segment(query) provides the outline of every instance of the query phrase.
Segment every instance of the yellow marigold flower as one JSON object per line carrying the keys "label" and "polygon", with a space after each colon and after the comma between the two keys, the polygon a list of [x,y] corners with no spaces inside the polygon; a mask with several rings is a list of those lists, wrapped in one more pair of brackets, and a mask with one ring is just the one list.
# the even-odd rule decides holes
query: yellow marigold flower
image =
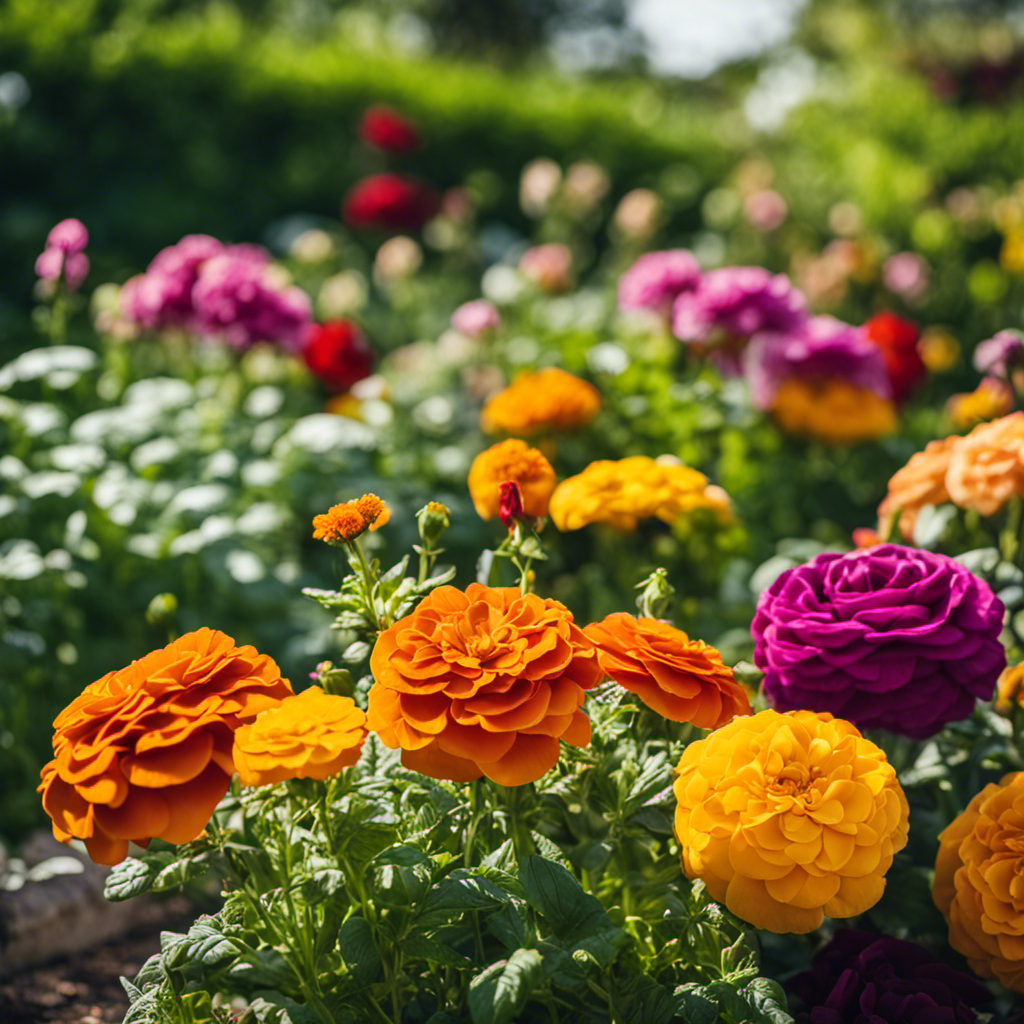
{"label": "yellow marigold flower", "polygon": [[918,351],[928,370],[933,373],[939,373],[947,371],[956,365],[960,352],[960,345],[954,336],[946,329],[939,327],[930,327],[924,331],[918,345]]}
{"label": "yellow marigold flower", "polygon": [[873,440],[893,432],[898,424],[894,404],[870,390],[855,387],[843,380],[832,379],[821,382],[789,377],[777,390],[772,414],[782,429],[791,434],[808,436],[827,444],[844,445]]}
{"label": "yellow marigold flower", "polygon": [[1000,419],[979,425],[954,445],[946,477],[946,485],[952,501],[963,508],[974,509],[986,516],[993,515],[1015,495],[1024,495],[1024,412],[1017,412]]}
{"label": "yellow marigold flower", "polygon": [[814,931],[827,915],[841,919],[863,913],[881,898],[893,856],[907,843],[909,805],[883,752],[850,723],[827,714],[802,711],[780,713],[770,710],[748,717],[740,717],[686,748],[677,768],[675,831],[686,876],[703,880],[712,896],[754,927],[778,933]]}
{"label": "yellow marigold flower", "polygon": [[588,424],[601,409],[600,393],[590,384],[560,369],[550,368],[535,372],[529,372],[519,375],[514,382],[489,400],[481,412],[481,428],[488,434],[503,433],[528,436],[544,431],[564,432],[580,428]]}
{"label": "yellow marigold flower", "polygon": [[1012,991],[1024,992],[1024,904],[1021,899],[1024,873],[1024,773],[1009,773],[998,783],[989,784],[971,800],[966,809],[940,834],[933,888],[933,900],[948,922],[950,946],[965,956],[972,969],[981,977],[995,979]]}
{"label": "yellow marigold flower", "polygon": [[555,472],[543,454],[520,440],[510,439],[495,445],[478,455],[471,465],[468,476],[468,486],[475,509],[482,519],[489,520],[498,514],[500,484],[509,481],[519,483],[525,516],[539,518],[547,515],[549,498],[557,483]]}
{"label": "yellow marigold flower", "polygon": [[563,532],[575,530],[594,522],[603,522],[623,531],[634,531],[640,519],[656,517],[668,523],[673,522],[682,515],[703,507],[717,511],[721,517],[732,516],[727,496],[717,488],[709,494],[706,476],[681,464],[665,464],[645,456],[635,456],[616,461],[604,460],[591,463],[582,473],[564,480],[555,490],[550,499],[549,513],[556,527]]}
{"label": "yellow marigold flower", "polygon": [[358,499],[333,506],[326,513],[315,516],[312,523],[314,529],[313,537],[332,544],[339,544],[353,541],[368,529],[374,531],[387,523],[390,518],[390,508],[374,494],[367,494]]}
{"label": "yellow marigold flower", "polygon": [[1005,236],[1000,252],[999,259],[1000,266],[1010,274],[1024,274],[1024,233],[1015,231]]}
{"label": "yellow marigold flower", "polygon": [[366,715],[351,698],[326,694],[316,685],[298,695],[285,698],[275,707],[258,715],[252,724],[243,726],[235,732],[233,752],[234,764],[243,785],[252,786],[268,785],[295,778],[325,779],[356,763],[367,735]]}
{"label": "yellow marigold flower", "polygon": [[903,468],[897,471],[889,481],[887,494],[878,508],[878,532],[884,538],[889,537],[896,514],[900,512],[899,529],[904,539],[911,540],[918,514],[925,506],[942,504],[950,500],[945,481],[954,445],[960,440],[958,435],[930,442],[923,451],[914,454]]}
{"label": "yellow marigold flower", "polygon": [[953,395],[946,404],[947,412],[955,428],[961,429],[1005,415],[1012,410],[1014,403],[1013,391],[1006,382],[993,378],[983,378],[973,392]]}
{"label": "yellow marigold flower", "polygon": [[1024,663],[1013,666],[1006,667],[997,680],[995,710],[1003,714],[1009,714],[1015,706],[1024,706]]}

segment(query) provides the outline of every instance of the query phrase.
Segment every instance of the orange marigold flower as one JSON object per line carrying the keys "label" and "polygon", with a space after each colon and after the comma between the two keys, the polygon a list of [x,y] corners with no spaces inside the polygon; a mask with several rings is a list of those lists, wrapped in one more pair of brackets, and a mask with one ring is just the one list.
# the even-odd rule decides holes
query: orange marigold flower
{"label": "orange marigold flower", "polygon": [[615,613],[585,628],[584,632],[598,647],[598,658],[601,668],[610,678],[635,694],[648,706],[666,718],[708,729],[718,728],[738,715],[750,715],[751,707],[746,693],[716,649],[700,641],[691,641],[685,633],[657,619],[635,617],[625,613]]}
{"label": "orange marigold flower", "polygon": [[42,769],[40,790],[44,808],[52,819],[54,836],[63,843],[75,838],[83,840],[93,861],[111,866],[126,858],[129,840],[145,846],[153,837],[179,844],[194,840],[205,828],[233,775],[232,745],[235,732],[244,723],[293,693],[274,661],[249,646],[238,648],[226,634],[205,628],[186,635],[122,669],[111,672],[90,685],[54,720],[54,759]]}
{"label": "orange marigold flower", "polygon": [[958,441],[953,450],[946,476],[946,484],[951,500],[961,507],[973,509],[986,516],[995,514],[1015,495],[1024,495],[1024,412],[1017,412],[1000,419],[977,426],[967,435]]}
{"label": "orange marigold flower", "polygon": [[481,428],[488,434],[503,433],[528,436],[545,431],[566,432],[586,426],[599,412],[601,405],[600,393],[590,384],[560,369],[550,368],[539,371],[520,374],[514,382],[489,400],[481,412]]}
{"label": "orange marigold flower", "polygon": [[1024,992],[1024,903],[1021,898],[1024,869],[1024,773],[1009,773],[998,783],[990,783],[970,801],[966,809],[940,834],[933,887],[933,900],[948,922],[950,946],[965,956],[972,969],[981,977],[995,979],[1012,991]]}
{"label": "orange marigold flower", "polygon": [[987,377],[982,379],[973,392],[953,395],[947,402],[946,410],[955,428],[962,429],[1006,415],[1013,409],[1014,401],[1013,390],[1006,382],[997,378]]}
{"label": "orange marigold flower", "polygon": [[883,538],[889,538],[897,512],[900,513],[899,528],[904,540],[910,540],[913,536],[917,516],[925,506],[942,504],[951,500],[946,487],[946,476],[955,443],[961,440],[957,435],[946,439],[929,442],[923,451],[914,454],[903,468],[897,471],[889,481],[887,494],[878,508],[878,531]]}
{"label": "orange marigold flower", "polygon": [[555,472],[544,455],[521,440],[510,439],[494,445],[478,455],[471,465],[468,476],[468,486],[475,510],[482,519],[489,520],[499,513],[499,490],[502,482],[518,482],[523,499],[524,512],[528,517],[539,518],[547,515],[549,498],[557,483]]}
{"label": "orange marigold flower", "polygon": [[603,680],[593,644],[574,623],[572,614],[559,602],[531,594],[521,595],[517,588],[492,588],[474,583],[464,592],[449,586],[438,587],[410,614],[381,633],[369,661],[375,682],[369,693],[368,725],[387,746],[402,749],[402,764],[429,776],[466,782],[484,775],[504,786],[521,785],[538,779],[558,763],[559,739],[581,747],[590,741],[590,721],[581,710],[585,691]]}
{"label": "orange marigold flower", "polygon": [[828,444],[845,445],[873,440],[893,432],[897,425],[895,405],[870,389],[858,388],[843,380],[835,379],[816,381],[799,378],[789,378],[782,383],[776,393],[772,414],[783,430],[794,435],[805,435]]}
{"label": "orange marigold flower", "polygon": [[298,695],[288,697],[275,707],[260,713],[251,725],[243,725],[235,732],[233,754],[234,763],[242,785],[253,786],[268,785],[294,778],[325,779],[356,763],[367,735],[366,716],[351,698],[326,694],[316,685]]}
{"label": "orange marigold flower", "polygon": [[1003,670],[997,681],[996,691],[995,710],[1003,714],[1009,714],[1015,706],[1024,706],[1024,663],[1013,666],[1009,666]]}
{"label": "orange marigold flower", "polygon": [[353,541],[368,529],[372,532],[389,522],[391,513],[389,507],[374,494],[365,494],[361,498],[332,506],[326,513],[315,516],[313,520],[313,539],[320,539],[332,544],[339,544]]}
{"label": "orange marigold flower", "polygon": [[563,532],[575,530],[594,522],[603,522],[623,531],[635,530],[640,519],[655,517],[669,523],[698,508],[709,508],[723,521],[730,522],[732,514],[728,498],[721,489],[708,487],[706,476],[684,465],[657,461],[643,455],[615,461],[602,460],[589,464],[582,473],[564,480],[555,490],[549,502],[549,514],[556,527]]}
{"label": "orange marigold flower", "polygon": [[848,722],[825,713],[766,711],[738,718],[685,749],[677,769],[675,831],[687,877],[703,879],[711,895],[755,927],[778,933],[814,931],[825,917],[846,918],[865,912],[881,898],[893,855],[907,844],[909,804],[884,753]]}

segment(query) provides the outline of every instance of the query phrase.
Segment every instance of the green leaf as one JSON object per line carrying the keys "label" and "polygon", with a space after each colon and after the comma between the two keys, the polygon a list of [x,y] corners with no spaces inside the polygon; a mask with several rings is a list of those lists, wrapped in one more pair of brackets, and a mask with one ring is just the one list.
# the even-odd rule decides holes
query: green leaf
{"label": "green leaf", "polygon": [[487,928],[510,952],[522,947],[528,939],[528,931],[526,923],[516,906],[509,902],[500,910],[489,915],[486,919]]}
{"label": "green leaf", "polygon": [[164,959],[165,967],[172,969],[186,966],[193,961],[208,967],[212,967],[237,956],[241,951],[240,944],[223,934],[221,922],[214,917],[203,915],[190,928],[183,941],[177,944],[170,955]]}
{"label": "green leaf", "polygon": [[463,968],[472,966],[472,960],[448,946],[442,944],[422,935],[413,934],[405,937],[402,941],[401,948],[405,958],[421,959],[451,967]]}
{"label": "green leaf", "polygon": [[306,587],[302,589],[302,594],[318,603],[327,610],[340,607],[354,607],[354,596],[337,591]]}
{"label": "green leaf", "polygon": [[114,866],[106,879],[104,892],[105,898],[113,902],[123,901],[151,890],[157,878],[165,869],[176,864],[178,859],[175,853],[164,851],[157,854],[151,854],[136,858],[129,858]]}
{"label": "green leaf", "polygon": [[493,964],[472,980],[469,985],[468,1002],[473,1024],[510,1024],[523,1008],[530,995],[543,979],[543,958],[537,950],[519,949],[507,960]]}
{"label": "green leaf", "polygon": [[521,860],[520,876],[529,904],[543,916],[561,942],[570,948],[611,928],[612,924],[604,907],[597,898],[584,892],[579,882],[567,869],[540,856],[530,855]]}
{"label": "green leaf", "polygon": [[367,921],[360,916],[354,916],[347,919],[342,925],[339,931],[339,943],[342,956],[357,984],[363,986],[370,984],[382,976],[383,970],[380,955],[374,940],[373,930]]}
{"label": "green leaf", "polygon": [[247,1011],[252,1014],[252,1019],[260,1024],[320,1024],[315,1012],[276,991],[265,991],[262,995],[251,1002]]}
{"label": "green leaf", "polygon": [[539,853],[549,861],[553,861],[571,872],[572,867],[571,863],[558,845],[548,837],[536,831],[531,830],[531,836]]}
{"label": "green leaf", "polygon": [[740,990],[740,994],[758,1015],[758,1021],[767,1024],[793,1024],[793,1019],[788,1011],[785,993],[780,983],[765,977],[757,977]]}
{"label": "green leaf", "polygon": [[401,579],[405,574],[409,563],[410,555],[405,555],[400,562],[396,564],[380,576],[379,583],[389,583]]}
{"label": "green leaf", "polygon": [[717,1024],[719,1017],[719,1000],[708,987],[693,983],[688,983],[677,988],[674,993],[676,1015],[681,1017],[689,1024]]}
{"label": "green leaf", "polygon": [[616,927],[611,927],[575,943],[573,947],[573,955],[578,961],[582,955],[593,961],[602,969],[607,969],[614,961],[623,947],[629,944],[630,939],[624,929]]}
{"label": "green leaf", "polygon": [[359,663],[365,661],[369,656],[371,648],[368,642],[362,641],[358,641],[351,644],[342,652],[341,656],[347,663]]}

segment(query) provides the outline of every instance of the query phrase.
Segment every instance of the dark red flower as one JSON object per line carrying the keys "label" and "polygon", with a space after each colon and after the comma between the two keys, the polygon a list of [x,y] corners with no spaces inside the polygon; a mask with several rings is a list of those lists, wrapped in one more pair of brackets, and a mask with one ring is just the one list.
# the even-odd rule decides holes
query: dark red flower
{"label": "dark red flower", "polygon": [[375,105],[366,110],[360,122],[358,131],[362,141],[373,147],[386,152],[398,154],[407,154],[413,152],[419,147],[420,137],[415,124],[390,107],[383,105]]}
{"label": "dark red flower", "polygon": [[904,402],[913,389],[926,376],[926,367],[917,349],[919,331],[915,324],[890,312],[882,312],[869,320],[864,326],[865,335],[881,349],[884,355],[893,398],[898,402]]}
{"label": "dark red flower", "polygon": [[498,514],[501,521],[508,529],[512,529],[516,522],[525,518],[525,514],[522,491],[518,482],[514,481],[507,481],[500,484],[499,489],[499,507]]}
{"label": "dark red flower", "polygon": [[331,392],[342,392],[370,374],[375,362],[375,355],[364,334],[354,323],[345,319],[312,325],[303,355],[308,366]]}
{"label": "dark red flower", "polygon": [[438,195],[422,181],[390,173],[383,173],[365,178],[355,184],[343,202],[343,215],[347,224],[354,229],[379,228],[392,232],[415,231],[435,214],[439,205]]}

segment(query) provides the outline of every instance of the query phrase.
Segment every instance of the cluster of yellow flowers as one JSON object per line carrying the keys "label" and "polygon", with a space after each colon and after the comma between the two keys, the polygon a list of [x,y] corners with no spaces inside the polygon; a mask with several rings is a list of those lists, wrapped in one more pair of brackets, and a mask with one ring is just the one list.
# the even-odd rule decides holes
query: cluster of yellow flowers
{"label": "cluster of yellow flowers", "polygon": [[894,404],[870,390],[856,387],[843,380],[833,379],[819,382],[790,377],[779,386],[771,413],[786,433],[811,437],[828,444],[847,445],[873,440],[893,432],[898,424]]}
{"label": "cluster of yellow flowers", "polygon": [[878,508],[880,534],[885,538],[891,530],[896,514],[900,513],[899,527],[904,539],[911,539],[917,517],[923,507],[951,501],[962,508],[974,510],[985,516],[996,514],[1014,495],[1024,497],[1024,413],[1018,412],[978,426],[965,436],[953,436],[929,443],[923,451],[915,454],[890,480],[887,494]]}
{"label": "cluster of yellow flowers", "polygon": [[519,375],[512,384],[488,400],[481,413],[481,427],[485,433],[530,436],[547,431],[562,432],[577,429],[587,425],[599,412],[601,405],[600,395],[592,385],[560,369],[550,368]]}

